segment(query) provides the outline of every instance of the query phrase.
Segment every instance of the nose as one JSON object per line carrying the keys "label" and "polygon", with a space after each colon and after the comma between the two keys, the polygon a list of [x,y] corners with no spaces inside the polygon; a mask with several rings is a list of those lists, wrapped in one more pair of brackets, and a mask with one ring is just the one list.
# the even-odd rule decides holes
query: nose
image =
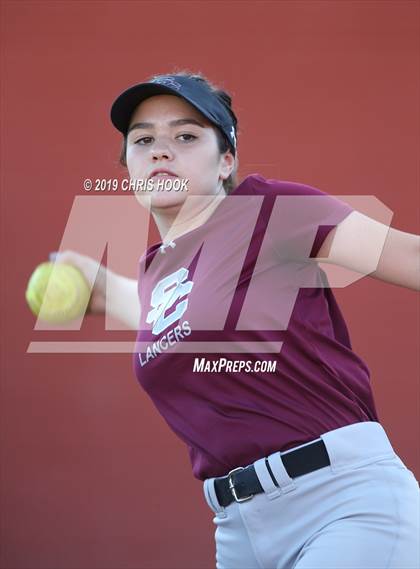
{"label": "nose", "polygon": [[163,159],[170,160],[174,157],[168,144],[166,144],[163,140],[159,140],[161,141],[155,143],[152,148],[152,157],[153,161],[158,161]]}
{"label": "nose", "polygon": [[154,151],[153,154],[153,159],[154,161],[158,161],[164,159],[168,159],[170,158],[169,153],[168,151]]}

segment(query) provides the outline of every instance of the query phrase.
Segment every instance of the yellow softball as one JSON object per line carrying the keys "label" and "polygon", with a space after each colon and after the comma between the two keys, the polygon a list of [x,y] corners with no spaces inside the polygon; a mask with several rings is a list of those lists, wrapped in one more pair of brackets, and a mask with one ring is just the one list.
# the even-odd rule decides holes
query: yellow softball
{"label": "yellow softball", "polygon": [[57,323],[70,321],[84,314],[90,298],[90,290],[87,282],[82,273],[72,265],[63,263],[54,264],[48,261],[39,265],[32,274],[29,280],[25,295],[28,304],[33,313],[41,319],[47,321]]}

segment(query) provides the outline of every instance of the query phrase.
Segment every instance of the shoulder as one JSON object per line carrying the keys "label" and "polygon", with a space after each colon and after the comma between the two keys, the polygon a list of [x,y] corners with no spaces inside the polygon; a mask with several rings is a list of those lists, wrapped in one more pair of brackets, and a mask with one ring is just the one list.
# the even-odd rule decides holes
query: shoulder
{"label": "shoulder", "polygon": [[280,195],[324,195],[328,194],[317,188],[303,183],[273,179],[267,179],[259,174],[251,174],[244,178],[231,194],[234,195],[253,195],[268,196],[272,197]]}

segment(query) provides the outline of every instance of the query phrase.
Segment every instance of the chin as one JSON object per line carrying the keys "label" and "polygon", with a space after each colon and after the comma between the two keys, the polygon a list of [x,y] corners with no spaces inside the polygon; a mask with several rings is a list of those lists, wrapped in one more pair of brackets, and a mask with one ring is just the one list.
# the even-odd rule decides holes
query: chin
{"label": "chin", "polygon": [[137,198],[140,203],[146,207],[150,206],[151,208],[156,209],[164,209],[177,207],[181,207],[185,201],[186,196],[179,193],[171,192],[151,192],[144,196],[138,195]]}

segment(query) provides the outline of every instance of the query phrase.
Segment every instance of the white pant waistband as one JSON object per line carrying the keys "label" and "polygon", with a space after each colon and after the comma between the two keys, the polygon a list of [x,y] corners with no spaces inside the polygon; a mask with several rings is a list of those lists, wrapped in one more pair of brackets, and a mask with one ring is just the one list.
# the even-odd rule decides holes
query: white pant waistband
{"label": "white pant waistband", "polygon": [[[396,454],[381,424],[377,422],[366,421],[352,424],[325,433],[320,436],[326,447],[330,461],[330,468],[333,473],[339,473],[347,469],[365,465],[383,459],[394,458]],[[280,456],[312,443],[306,443],[283,452],[275,452],[254,462],[254,467],[262,487],[269,498],[274,498],[280,493],[287,493],[295,488],[295,481],[288,475]],[[204,490],[206,497],[217,510],[221,509],[216,496],[213,483],[214,477],[204,481]],[[267,468],[266,459],[275,478],[278,485],[274,484],[272,477]]]}

